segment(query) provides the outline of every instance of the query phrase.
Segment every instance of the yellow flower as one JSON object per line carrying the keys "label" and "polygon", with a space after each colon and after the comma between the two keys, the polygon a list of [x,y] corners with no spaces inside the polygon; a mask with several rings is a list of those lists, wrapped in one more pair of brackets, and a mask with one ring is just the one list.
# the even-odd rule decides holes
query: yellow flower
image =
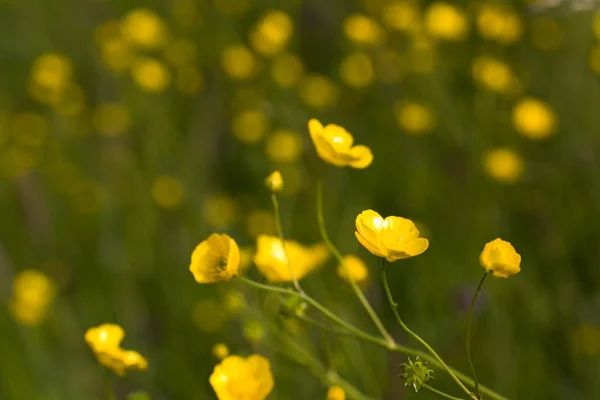
{"label": "yellow flower", "polygon": [[162,175],[157,177],[152,184],[151,192],[154,202],[158,205],[164,208],[175,208],[181,204],[183,197],[183,187],[180,181],[172,176]]}
{"label": "yellow flower", "polygon": [[524,166],[524,162],[520,155],[511,149],[507,148],[497,148],[487,153],[484,160],[484,164],[485,170],[489,176],[499,182],[508,184],[517,182],[522,177]]}
{"label": "yellow flower", "polygon": [[286,129],[279,129],[270,134],[265,143],[265,152],[270,160],[280,163],[287,163],[296,161],[301,155],[303,149],[302,137],[297,132]]}
{"label": "yellow flower", "polygon": [[225,72],[232,78],[238,80],[246,80],[252,77],[256,73],[257,65],[256,57],[253,52],[243,45],[232,45],[225,49],[222,56],[222,65]]}
{"label": "yellow flower", "polygon": [[347,56],[342,62],[340,68],[340,75],[342,80],[351,87],[360,88],[366,87],[371,84],[374,78],[374,67],[371,59],[367,54],[361,53],[354,53]]}
{"label": "yellow flower", "polygon": [[422,104],[414,102],[404,102],[396,105],[394,110],[396,119],[399,125],[407,134],[420,135],[430,132],[434,128],[435,122],[433,114],[429,108]]}
{"label": "yellow flower", "polygon": [[209,379],[211,385],[216,393],[219,400],[265,400],[275,386],[268,359],[264,358],[263,356],[254,354],[245,359],[239,356],[234,355],[224,358],[221,363],[215,366],[214,370]]}
{"label": "yellow flower", "polygon": [[428,33],[435,38],[452,41],[460,41],[465,39],[469,31],[468,21],[463,11],[456,7],[447,3],[440,2],[431,4],[426,12],[424,19],[425,28]]}
{"label": "yellow flower", "polygon": [[386,259],[391,262],[401,259],[409,258],[423,253],[428,247],[429,243],[427,239],[419,237],[419,232],[414,223],[409,219],[393,216],[383,218],[376,212],[372,210],[366,210],[359,214],[356,219],[356,228],[355,235],[360,243],[373,254]]}
{"label": "yellow flower", "polygon": [[539,140],[544,139],[553,134],[556,128],[556,118],[551,108],[546,104],[539,100],[530,97],[526,97],[519,102],[513,109],[512,116],[514,126],[520,133],[529,138],[535,140]]}
{"label": "yellow flower", "polygon": [[489,90],[501,93],[509,93],[518,87],[518,82],[509,65],[503,62],[487,56],[483,56],[476,58],[473,62],[472,70],[474,80]]}
{"label": "yellow flower", "polygon": [[400,31],[413,31],[419,28],[420,20],[420,12],[415,1],[406,1],[394,0],[384,6],[382,14],[383,20],[388,27]]}
{"label": "yellow flower", "polygon": [[131,71],[133,79],[142,90],[155,93],[163,92],[169,85],[171,81],[171,76],[169,70],[159,61],[155,59],[147,57],[141,57],[136,60]]}
{"label": "yellow flower", "polygon": [[344,32],[349,39],[359,44],[368,45],[374,45],[383,41],[384,35],[383,31],[376,21],[362,14],[353,14],[344,21]]}
{"label": "yellow flower", "polygon": [[240,255],[238,246],[234,239],[225,234],[218,234],[214,233],[205,240],[200,243],[194,250],[191,256],[190,270],[193,274],[195,279],[198,283],[212,283],[222,281],[226,281],[237,275],[240,262]]}
{"label": "yellow flower", "polygon": [[490,273],[496,277],[502,278],[506,278],[511,275],[517,274],[520,270],[521,257],[510,243],[498,238],[486,244],[480,256],[480,264]]}
{"label": "yellow flower", "polygon": [[254,256],[254,261],[260,273],[266,277],[269,282],[284,282],[293,280],[290,270],[290,266],[293,270],[296,278],[300,279],[324,263],[330,255],[324,244],[318,244],[308,247],[302,245],[296,241],[288,240],[285,241],[285,250],[280,238],[273,236],[262,235],[257,238],[257,250]]}
{"label": "yellow flower", "polygon": [[369,272],[363,260],[356,256],[352,255],[348,255],[343,258],[344,265],[348,271],[347,275],[343,265],[339,265],[337,268],[337,272],[339,276],[343,279],[347,281],[352,280],[359,283],[367,280],[368,278]]}
{"label": "yellow flower", "polygon": [[123,37],[129,42],[137,46],[144,48],[155,48],[160,47],[166,42],[166,30],[163,22],[161,18],[153,12],[147,9],[140,8],[130,11],[123,19],[120,26]]}
{"label": "yellow flower", "polygon": [[37,325],[44,319],[47,314],[48,309],[56,296],[56,284],[46,275],[36,270],[30,269],[19,272],[15,277],[13,283],[13,293],[9,303],[9,309],[14,318],[24,325]]}
{"label": "yellow flower", "polygon": [[292,35],[293,31],[293,22],[289,15],[281,11],[270,11],[263,17],[250,33],[250,42],[256,51],[266,56],[272,56],[280,52],[284,49]]}
{"label": "yellow flower", "polygon": [[316,119],[310,119],[308,126],[311,137],[319,157],[328,163],[339,167],[350,166],[354,168],[361,169],[368,167],[374,159],[371,150],[367,147],[363,145],[352,146],[354,137],[342,127],[334,124],[329,124],[325,127]]}
{"label": "yellow flower", "polygon": [[506,45],[513,43],[519,39],[522,33],[522,24],[517,13],[502,6],[495,4],[484,3],[479,10],[476,21],[478,30],[481,36],[487,39],[496,41],[501,44]]}
{"label": "yellow flower", "polygon": [[44,89],[54,91],[58,91],[63,89],[71,79],[73,68],[71,61],[64,55],[56,53],[46,53],[39,56],[33,63],[31,74],[31,78],[34,84]]}
{"label": "yellow flower", "polygon": [[328,389],[327,394],[326,400],[345,400],[346,398],[344,390],[341,387],[337,386],[333,386]]}
{"label": "yellow flower", "polygon": [[228,356],[230,352],[229,351],[228,346],[223,343],[218,343],[213,346],[212,351],[213,355],[218,359],[220,360]]}
{"label": "yellow flower", "polygon": [[280,172],[279,171],[275,171],[269,175],[265,180],[265,184],[268,189],[272,192],[280,192],[283,188],[284,184],[283,179]]}

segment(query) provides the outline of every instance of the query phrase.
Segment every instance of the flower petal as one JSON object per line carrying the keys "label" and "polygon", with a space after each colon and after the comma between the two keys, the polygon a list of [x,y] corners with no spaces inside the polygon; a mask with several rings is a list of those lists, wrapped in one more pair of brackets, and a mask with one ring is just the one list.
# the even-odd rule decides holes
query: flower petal
{"label": "flower petal", "polygon": [[387,255],[382,253],[378,247],[367,240],[357,231],[355,231],[355,235],[358,241],[370,252],[375,255],[379,257],[384,257]]}
{"label": "flower petal", "polygon": [[373,159],[373,155],[370,149],[366,146],[361,145],[357,145],[350,149],[350,153],[355,160],[355,161],[351,162],[350,166],[357,169],[363,169],[367,167],[372,163]]}

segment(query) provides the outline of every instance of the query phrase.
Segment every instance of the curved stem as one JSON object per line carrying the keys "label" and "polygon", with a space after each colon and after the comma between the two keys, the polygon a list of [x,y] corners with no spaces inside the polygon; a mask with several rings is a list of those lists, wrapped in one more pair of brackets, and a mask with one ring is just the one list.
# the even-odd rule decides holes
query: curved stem
{"label": "curved stem", "polygon": [[490,274],[486,271],[480,280],[476,290],[472,297],[468,313],[467,335],[466,340],[466,348],[467,356],[472,373],[475,386],[475,393],[478,399],[482,397],[479,391],[479,385],[477,376],[475,368],[472,360],[471,351],[471,338],[472,316],[473,311],[476,299],[480,292],[485,279]]}
{"label": "curved stem", "polygon": [[285,240],[283,233],[279,208],[279,203],[275,194],[276,193],[271,193],[271,199],[273,206],[277,232],[281,242],[284,253],[293,283],[295,288],[298,292],[303,293],[303,291],[300,286],[299,282],[297,278],[287,255],[286,245]]}
{"label": "curved stem", "polygon": [[401,318],[397,310],[398,304],[393,299],[387,280],[385,266],[385,260],[382,258],[381,266],[382,280],[385,291],[390,304],[397,321],[404,330],[415,339],[429,351],[443,368],[444,368],[451,377],[466,394],[472,399],[477,400],[477,399],[464,385],[427,342],[411,330],[408,327]]}
{"label": "curved stem", "polygon": [[[349,277],[350,275],[346,265],[341,254],[331,241],[327,232],[325,225],[323,207],[323,199],[322,180],[319,180],[317,186],[317,214],[319,230],[323,240],[333,254],[344,270],[345,274]],[[389,333],[377,315],[356,282],[352,279],[348,279],[353,290],[379,331],[387,343],[392,346],[396,344],[393,338]]]}
{"label": "curved stem", "polygon": [[112,387],[110,376],[110,370],[107,368],[105,368],[104,375],[104,383],[106,395],[107,400],[116,400],[116,398],[113,392]]}
{"label": "curved stem", "polygon": [[456,400],[465,400],[463,399],[446,394],[446,393],[432,387],[426,384],[423,384],[422,387],[428,390],[433,393],[437,394],[447,399]]}

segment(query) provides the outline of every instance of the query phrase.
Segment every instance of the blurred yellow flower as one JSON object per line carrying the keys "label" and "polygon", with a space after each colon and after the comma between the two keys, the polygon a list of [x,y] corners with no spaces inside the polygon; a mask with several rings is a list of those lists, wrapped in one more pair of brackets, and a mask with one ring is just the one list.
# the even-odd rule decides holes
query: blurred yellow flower
{"label": "blurred yellow flower", "polygon": [[33,83],[41,88],[54,92],[62,90],[70,81],[72,76],[73,68],[71,61],[64,55],[57,53],[45,53],[36,58],[32,66],[31,77]]}
{"label": "blurred yellow flower", "polygon": [[482,3],[478,12],[476,20],[478,30],[481,36],[489,40],[493,40],[501,44],[506,45],[516,42],[522,36],[522,23],[517,13],[505,7],[498,4],[488,3]]}
{"label": "blurred yellow flower", "polygon": [[531,22],[531,41],[535,48],[545,51],[554,51],[560,48],[564,44],[565,36],[564,31],[560,24],[553,19],[546,17],[539,17],[533,19]]}
{"label": "blurred yellow flower", "polygon": [[175,67],[180,67],[195,63],[197,58],[197,51],[196,44],[190,41],[183,39],[178,39],[169,43],[167,47],[165,47],[164,52],[165,56],[165,60]]}
{"label": "blurred yellow flower", "polygon": [[302,245],[296,241],[290,240],[285,240],[285,250],[280,237],[262,235],[257,238],[257,250],[254,256],[254,261],[260,273],[267,278],[268,282],[284,282],[291,281],[292,277],[290,271],[290,266],[293,270],[296,278],[300,279],[324,263],[329,258],[329,252],[324,244],[318,244],[308,247]]}
{"label": "blurred yellow flower", "polygon": [[202,73],[199,69],[194,66],[190,65],[185,65],[179,67],[176,72],[176,86],[179,92],[184,95],[193,95],[199,92],[203,89],[204,83],[204,77]]}
{"label": "blurred yellow flower", "polygon": [[139,47],[151,49],[161,47],[166,43],[167,35],[166,27],[162,19],[152,11],[144,8],[140,8],[129,11],[122,20],[120,27],[123,38],[134,45]]}
{"label": "blurred yellow flower", "polygon": [[337,272],[339,276],[343,279],[347,281],[352,280],[358,283],[364,282],[368,279],[369,273],[366,265],[363,260],[356,256],[352,255],[347,255],[343,257],[343,261],[345,266],[348,271],[347,275],[343,265],[339,265],[337,268]]}
{"label": "blurred yellow flower", "polygon": [[508,148],[498,148],[488,152],[485,156],[484,161],[484,167],[487,174],[496,181],[509,184],[514,183],[520,180],[523,174],[524,166],[524,162],[521,156],[513,150]]}
{"label": "blurred yellow flower", "polygon": [[246,80],[254,76],[257,70],[257,62],[256,57],[252,51],[243,45],[231,45],[226,47],[222,55],[222,66],[226,74],[232,78],[238,80]]}
{"label": "blurred yellow flower", "polygon": [[590,51],[588,58],[588,64],[590,68],[596,75],[600,75],[600,45],[596,44]]}
{"label": "blurred yellow flower", "polygon": [[395,117],[398,124],[407,134],[420,135],[431,132],[435,126],[435,119],[432,112],[429,108],[422,104],[414,102],[402,102],[395,105],[394,110]]}
{"label": "blurred yellow flower", "polygon": [[376,212],[372,210],[365,210],[356,217],[356,228],[355,235],[360,243],[373,254],[379,257],[385,258],[390,262],[411,257],[416,256],[424,252],[428,247],[429,243],[427,239],[419,237],[419,232],[415,225],[410,219],[394,216],[389,216],[384,219]]}
{"label": "blurred yellow flower", "polygon": [[480,264],[490,273],[496,277],[503,278],[516,274],[521,271],[520,270],[521,257],[510,243],[498,238],[486,244],[480,256]]}
{"label": "blurred yellow flower", "polygon": [[154,202],[158,205],[165,208],[174,208],[180,205],[183,198],[183,187],[180,181],[174,177],[162,175],[153,180],[151,192]]}
{"label": "blurred yellow flower", "polygon": [[234,239],[225,234],[221,234],[213,233],[205,240],[200,243],[193,251],[191,257],[190,269],[197,283],[213,283],[223,281],[227,281],[238,274],[238,270],[240,262],[240,254],[238,246]]}
{"label": "blurred yellow flower", "polygon": [[138,57],[132,67],[132,76],[137,85],[144,91],[156,93],[163,92],[170,85],[171,77],[169,70],[158,60],[148,57]]}
{"label": "blurred yellow flower", "polygon": [[38,147],[43,144],[48,133],[48,123],[46,119],[40,115],[32,112],[22,112],[12,116],[10,120],[10,131],[16,143],[24,146],[33,147]]}
{"label": "blurred yellow flower", "polygon": [[352,87],[358,88],[362,88],[370,85],[374,78],[373,64],[371,59],[367,54],[356,52],[358,53],[353,53],[347,56],[342,60],[340,68],[340,75],[343,82]]}
{"label": "blurred yellow flower", "polygon": [[52,279],[43,273],[39,271],[31,269],[27,269],[18,273],[15,277],[12,284],[13,292],[9,302],[9,310],[14,318],[20,323],[24,325],[38,325],[46,316],[51,303],[55,300],[57,290],[56,285]]}
{"label": "blurred yellow flower", "polygon": [[84,337],[90,348],[91,348],[100,364],[112,370],[119,375],[123,376],[127,370],[146,370],[148,366],[147,360],[136,351],[122,349],[120,346],[125,334],[123,330],[119,325],[113,324],[103,324],[99,326],[90,328],[86,332]]}
{"label": "blurred yellow flower", "polygon": [[279,163],[288,163],[296,161],[301,155],[303,149],[302,138],[297,132],[287,129],[278,129],[269,135],[265,144],[265,151],[267,156],[271,161]]}
{"label": "blurred yellow flower", "polygon": [[301,81],[298,88],[300,98],[305,104],[318,110],[323,110],[329,108],[337,102],[338,96],[338,89],[328,77],[317,74],[312,74],[304,77]]}
{"label": "blurred yellow flower", "polygon": [[376,21],[366,15],[358,14],[354,14],[346,18],[343,26],[345,35],[352,41],[358,44],[367,45],[375,45],[381,43],[384,39],[384,32]]}
{"label": "blurred yellow flower", "polygon": [[233,117],[232,124],[232,132],[237,139],[246,144],[255,144],[261,141],[268,131],[270,127],[270,121],[268,116],[261,109],[248,109],[237,114]]}
{"label": "blurred yellow flower", "polygon": [[248,235],[252,238],[256,238],[261,235],[274,235],[276,232],[276,226],[274,217],[272,212],[266,210],[258,209],[250,212],[246,220],[246,228]]}
{"label": "blurred yellow flower", "polygon": [[235,221],[237,214],[237,202],[231,197],[224,194],[215,194],[207,197],[202,207],[202,216],[210,226],[214,228],[221,227],[225,227],[231,224]]}
{"label": "blurred yellow flower", "polygon": [[128,42],[118,36],[117,38],[112,38],[102,42],[99,45],[102,59],[106,67],[117,73],[121,73],[129,69],[133,63],[135,58],[135,53]]}
{"label": "blurred yellow flower", "polygon": [[92,122],[94,129],[102,135],[112,137],[118,136],[126,132],[131,127],[131,117],[128,110],[124,104],[116,102],[107,102],[97,106],[92,115]]}
{"label": "blurred yellow flower", "polygon": [[518,86],[518,82],[509,65],[502,61],[486,56],[480,56],[473,61],[472,68],[473,77],[476,82],[489,90],[501,93],[507,93],[514,92]]}
{"label": "blurred yellow flower", "polygon": [[212,299],[201,299],[193,307],[191,311],[191,318],[193,323],[197,329],[205,333],[214,333],[219,331],[223,326],[228,316],[225,308],[218,302]]}
{"label": "blurred yellow flower", "polygon": [[214,390],[219,400],[265,400],[274,387],[274,382],[270,367],[269,360],[260,355],[254,354],[245,359],[239,356],[234,355],[224,358],[221,363],[215,366],[214,370],[209,379],[210,383]]}
{"label": "blurred yellow flower", "polygon": [[255,51],[266,56],[272,56],[282,51],[290,40],[294,30],[293,22],[289,15],[281,11],[276,10],[267,12],[252,29],[249,35],[250,42]]}
{"label": "blurred yellow flower", "polygon": [[[231,289],[223,295],[223,307],[226,312],[232,315],[238,314],[245,309],[246,305],[246,301],[243,294],[239,291],[235,289]],[[250,252],[250,259],[248,263],[249,265],[252,261],[252,252]],[[240,250],[240,254],[241,258],[243,258],[242,254],[243,250]],[[241,270],[241,263],[240,268]]]}
{"label": "blurred yellow flower", "polygon": [[284,182],[281,174],[279,171],[275,171],[269,175],[265,180],[265,184],[268,190],[274,193],[283,190],[284,184]]}
{"label": "blurred yellow flower", "polygon": [[382,17],[385,24],[394,30],[408,32],[417,30],[421,22],[420,10],[419,9],[416,1],[394,0],[385,5],[382,12]]}
{"label": "blurred yellow flower", "polygon": [[342,388],[338,386],[331,386],[333,387],[329,387],[328,392],[327,390],[326,400],[345,400],[346,398],[345,392],[344,392],[343,388]]}
{"label": "blurred yellow flower", "polygon": [[600,354],[600,326],[589,324],[582,324],[574,329],[571,333],[571,346],[575,354],[582,354],[588,356],[596,356]]}
{"label": "blurred yellow flower", "polygon": [[442,2],[438,2],[430,5],[425,12],[424,21],[426,31],[433,37],[440,39],[452,41],[461,41],[465,39],[469,32],[469,24],[464,11],[454,5]]}
{"label": "blurred yellow flower", "polygon": [[271,65],[271,75],[274,81],[282,88],[290,88],[296,86],[304,73],[304,66],[301,59],[297,56],[291,53],[282,53],[274,58]]}
{"label": "blurred yellow flower", "polygon": [[329,124],[324,127],[317,119],[310,119],[308,126],[310,135],[319,157],[328,163],[339,167],[350,166],[354,168],[361,169],[368,167],[373,162],[373,154],[368,146],[360,145],[353,146],[354,137],[342,127],[334,124]]}
{"label": "blurred yellow flower", "polygon": [[212,353],[214,357],[220,360],[226,357],[230,354],[229,349],[224,343],[217,343],[213,346],[212,351]]}
{"label": "blurred yellow flower", "polygon": [[512,116],[513,124],[518,132],[530,139],[537,140],[544,139],[553,134],[556,128],[557,123],[555,115],[553,111],[548,105],[537,99],[530,97],[524,97],[513,109]]}

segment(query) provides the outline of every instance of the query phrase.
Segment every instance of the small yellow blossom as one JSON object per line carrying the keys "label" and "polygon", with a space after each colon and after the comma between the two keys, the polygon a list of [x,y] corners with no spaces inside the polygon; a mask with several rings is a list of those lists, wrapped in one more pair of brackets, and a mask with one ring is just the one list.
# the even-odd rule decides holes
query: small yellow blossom
{"label": "small yellow blossom", "polygon": [[554,51],[559,49],[564,44],[565,38],[564,30],[556,20],[546,17],[539,17],[533,19],[531,23],[531,41],[534,46],[535,47],[543,51]]}
{"label": "small yellow blossom", "polygon": [[240,255],[238,246],[234,239],[225,234],[220,234],[214,233],[205,240],[200,243],[194,250],[191,257],[190,270],[193,274],[195,279],[198,283],[213,283],[223,281],[227,281],[238,274],[238,270],[240,262]]}
{"label": "small yellow blossom", "polygon": [[122,103],[112,102],[100,104],[95,110],[92,115],[92,123],[96,131],[97,131],[102,135],[110,137],[118,136],[126,132],[131,127],[131,117],[127,108]]}
{"label": "small yellow blossom", "polygon": [[146,370],[148,366],[147,360],[136,351],[122,349],[120,346],[125,334],[123,329],[119,325],[113,324],[103,324],[99,326],[90,328],[86,332],[84,338],[96,356],[99,363],[104,366],[111,369],[120,376],[123,376],[127,370]]}
{"label": "small yellow blossom", "polygon": [[352,87],[359,88],[363,88],[369,86],[372,82],[374,78],[374,69],[372,60],[366,53],[352,53],[342,60],[340,68],[340,75],[343,82]]}
{"label": "small yellow blossom", "polygon": [[283,88],[290,88],[295,86],[298,84],[304,73],[304,66],[301,59],[293,53],[282,53],[274,58],[271,65],[271,75],[276,84]]}
{"label": "small yellow blossom", "polygon": [[350,40],[358,44],[367,45],[375,45],[381,43],[384,38],[384,32],[376,21],[371,18],[361,14],[353,14],[344,21],[344,33]]}
{"label": "small yellow blossom", "polygon": [[435,120],[432,111],[426,106],[422,104],[414,102],[403,102],[396,104],[394,110],[396,119],[398,124],[407,134],[420,135],[431,132],[435,126]]}
{"label": "small yellow blossom", "polygon": [[151,49],[161,47],[165,44],[167,35],[165,25],[161,18],[152,11],[147,9],[140,8],[133,10],[126,14],[121,23],[121,33],[124,39],[136,46],[143,48],[147,48]]}
{"label": "small yellow blossom", "polygon": [[269,135],[265,144],[265,151],[268,158],[274,162],[283,163],[288,163],[296,161],[301,156],[303,148],[302,138],[301,135],[294,131],[287,129],[278,129]]}
{"label": "small yellow blossom", "polygon": [[[356,256],[352,255],[348,255],[343,258],[344,265],[339,265],[337,268],[337,272],[339,276],[343,279],[347,281],[352,280],[358,283],[364,282],[368,279],[369,273],[366,265],[363,260]],[[346,269],[348,270],[348,274],[346,274]]]}
{"label": "small yellow blossom", "polygon": [[161,175],[154,180],[151,191],[152,197],[156,204],[165,208],[174,208],[180,205],[183,198],[183,187],[180,181],[173,177],[165,175]]}
{"label": "small yellow blossom", "polygon": [[132,77],[141,89],[148,92],[157,93],[163,92],[170,85],[171,77],[169,70],[158,60],[148,57],[141,57],[137,59],[132,67]]}
{"label": "small yellow blossom", "polygon": [[246,230],[248,235],[252,238],[256,238],[261,235],[274,235],[276,232],[276,225],[274,217],[272,212],[267,210],[257,209],[249,213],[246,219]]}
{"label": "small yellow blossom", "polygon": [[493,40],[504,45],[512,44],[520,38],[522,34],[522,23],[517,13],[503,6],[491,3],[483,3],[478,13],[476,20],[478,30],[481,36],[489,40]]}
{"label": "small yellow blossom", "polygon": [[487,89],[493,91],[501,93],[509,93],[518,87],[518,82],[509,65],[499,60],[485,56],[480,56],[473,61],[472,70],[474,80]]}
{"label": "small yellow blossom", "polygon": [[209,379],[210,383],[214,390],[219,400],[265,400],[274,387],[274,382],[269,361],[261,355],[254,354],[245,359],[239,356],[233,355],[224,358],[219,365],[215,366],[214,370]]}
{"label": "small yellow blossom", "polygon": [[296,278],[300,279],[324,263],[330,255],[324,244],[318,244],[308,247],[302,245],[296,241],[288,240],[283,245],[280,238],[273,236],[262,235],[257,238],[257,250],[254,256],[254,261],[260,273],[266,277],[269,282],[282,282],[291,281],[292,277],[290,269],[292,269]]}
{"label": "small yellow blossom", "polygon": [[346,398],[345,392],[344,392],[343,388],[342,388],[338,386],[333,386],[328,389],[327,393],[326,400],[345,400]]}
{"label": "small yellow blossom", "polygon": [[34,84],[44,89],[52,91],[60,91],[68,84],[72,77],[73,67],[71,61],[64,55],[57,53],[46,53],[39,56],[33,63],[31,74],[31,78]]}
{"label": "small yellow blossom", "polygon": [[272,56],[280,52],[285,48],[293,33],[293,22],[289,15],[281,11],[269,11],[260,20],[250,33],[249,39],[254,50],[266,56]]}
{"label": "small yellow blossom", "polygon": [[315,146],[318,155],[326,162],[339,167],[350,166],[354,168],[361,169],[368,167],[373,162],[373,154],[368,146],[360,145],[353,146],[354,137],[342,127],[334,124],[329,124],[324,127],[317,119],[311,119],[308,124],[310,135]]}
{"label": "small yellow blossom", "polygon": [[420,11],[415,1],[407,1],[393,0],[385,5],[382,12],[383,22],[389,27],[398,31],[408,32],[418,30],[420,23]]}
{"label": "small yellow blossom", "polygon": [[530,139],[537,140],[545,139],[554,133],[557,124],[555,115],[551,108],[546,104],[539,100],[531,97],[526,97],[519,102],[513,109],[512,116],[513,124],[518,132]]}
{"label": "small yellow blossom", "polygon": [[23,325],[38,325],[46,317],[48,310],[56,295],[56,284],[46,275],[39,271],[31,269],[27,269],[18,273],[13,280],[13,293],[9,302],[9,309],[14,318]]}
{"label": "small yellow blossom", "polygon": [[323,110],[328,108],[335,104],[338,99],[338,89],[330,79],[324,75],[312,74],[304,77],[300,82],[298,87],[300,99],[307,105],[318,110]]}
{"label": "small yellow blossom", "polygon": [[265,184],[268,190],[269,189],[271,192],[276,193],[274,192],[279,192],[283,189],[284,185],[283,179],[281,174],[279,171],[275,171],[269,175],[265,180]]}
{"label": "small yellow blossom", "polygon": [[229,349],[224,343],[218,343],[213,346],[212,351],[212,355],[213,353],[214,357],[220,360],[226,357],[230,354]]}
{"label": "small yellow blossom", "polygon": [[414,224],[410,219],[394,216],[389,216],[384,219],[376,212],[372,210],[366,210],[359,214],[356,219],[356,228],[355,235],[360,243],[373,254],[380,257],[385,258],[390,262],[415,256],[424,252],[428,247],[429,243],[427,239],[419,237],[419,232]]}
{"label": "small yellow blossom", "polygon": [[232,123],[232,131],[237,139],[246,144],[255,144],[261,141],[268,131],[270,127],[270,121],[268,115],[260,109],[249,109],[241,112],[234,116]]}
{"label": "small yellow blossom", "polygon": [[521,257],[510,243],[498,238],[486,244],[480,256],[480,264],[490,273],[496,277],[503,278],[516,274],[521,271],[520,270]]}
{"label": "small yellow blossom", "polygon": [[461,41],[465,39],[469,32],[469,25],[465,12],[455,6],[444,2],[438,2],[430,5],[427,9],[424,18],[424,22],[426,30],[432,37],[450,41]]}
{"label": "small yellow blossom", "polygon": [[522,177],[524,168],[524,162],[521,156],[513,150],[508,148],[497,148],[487,153],[484,159],[484,166],[487,174],[496,181],[509,184],[517,182]]}
{"label": "small yellow blossom", "polygon": [[257,70],[257,62],[256,57],[253,52],[243,45],[231,45],[224,50],[222,56],[222,65],[225,72],[232,78],[238,80],[246,80],[254,76]]}

